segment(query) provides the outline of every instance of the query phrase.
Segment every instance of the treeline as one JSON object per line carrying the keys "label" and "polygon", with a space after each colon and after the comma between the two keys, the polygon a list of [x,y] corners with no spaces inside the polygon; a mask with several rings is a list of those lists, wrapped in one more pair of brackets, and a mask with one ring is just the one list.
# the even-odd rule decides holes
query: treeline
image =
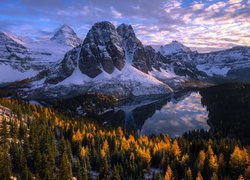
{"label": "treeline", "polygon": [[88,93],[84,94],[68,98],[67,98],[56,100],[49,101],[48,104],[52,105],[52,108],[62,113],[74,116],[79,115],[91,116],[95,116],[107,110],[114,109],[114,108],[118,101],[114,96],[97,93]]}
{"label": "treeline", "polygon": [[[192,133],[179,138],[172,139],[168,135],[152,136],[150,137],[127,133],[120,128],[116,129],[105,129],[83,118],[77,119],[57,113],[50,109],[28,104],[17,100],[5,99],[0,99],[0,104],[11,109],[16,116],[5,117],[0,120],[0,179],[6,180],[15,177],[19,179],[58,179],[66,180],[75,177],[79,179],[143,179],[147,178],[152,179],[163,179],[170,180],[185,179],[190,180],[194,179],[198,180],[203,179],[250,179],[250,173],[249,154],[250,150],[250,146],[242,146],[240,142],[232,139],[214,139],[207,136],[206,132]],[[12,118],[18,116],[18,120]]]}

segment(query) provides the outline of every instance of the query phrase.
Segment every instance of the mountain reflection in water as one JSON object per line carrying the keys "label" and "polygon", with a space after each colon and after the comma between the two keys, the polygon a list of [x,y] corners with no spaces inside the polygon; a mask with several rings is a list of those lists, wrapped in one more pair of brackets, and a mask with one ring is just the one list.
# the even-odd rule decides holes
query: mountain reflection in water
{"label": "mountain reflection in water", "polygon": [[106,126],[123,127],[130,131],[138,131],[139,133],[148,135],[153,134],[167,133],[172,137],[180,136],[185,132],[200,129],[208,130],[217,137],[228,137],[240,139],[243,142],[250,142],[250,85],[240,84],[226,84],[205,88],[195,92],[188,92],[176,93],[171,96],[158,98],[146,97],[132,100],[132,101],[125,103],[114,111],[104,114],[101,118]]}
{"label": "mountain reflection in water", "polygon": [[165,105],[159,110],[156,111],[153,116],[148,118],[145,122],[141,129],[140,134],[155,134],[166,133],[173,137],[181,136],[185,132],[192,130],[199,129],[205,129],[205,130],[209,129],[207,122],[208,113],[206,110],[206,108],[201,105],[201,98],[200,94],[196,92],[192,92],[185,96],[180,100],[173,99]]}
{"label": "mountain reflection in water", "polygon": [[173,137],[180,136],[185,132],[190,130],[201,129],[209,129],[207,122],[208,111],[207,113],[206,108],[201,105],[201,95],[197,92],[184,92],[182,93],[173,94],[171,97],[162,97],[159,99],[151,97],[141,98],[126,103],[116,109],[115,111],[106,113],[101,117],[106,126],[114,126],[116,127],[121,126],[129,130],[137,131],[138,130],[140,134],[147,134],[145,135],[155,134],[166,133]]}

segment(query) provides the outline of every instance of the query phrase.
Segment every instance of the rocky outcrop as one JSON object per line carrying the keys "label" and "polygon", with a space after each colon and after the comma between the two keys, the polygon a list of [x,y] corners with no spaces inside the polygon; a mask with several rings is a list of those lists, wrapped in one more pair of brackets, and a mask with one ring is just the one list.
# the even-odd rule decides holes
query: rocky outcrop
{"label": "rocky outcrop", "polygon": [[167,63],[165,58],[161,53],[154,51],[156,50],[151,47],[151,46],[147,46],[143,49],[145,49],[145,55],[147,59],[148,64],[149,62],[149,66],[150,68],[148,69],[152,70],[152,68],[156,69],[156,70],[160,71],[161,66],[162,68],[163,63]]}
{"label": "rocky outcrop", "polygon": [[133,66],[142,71],[146,73],[151,69],[148,59],[146,56],[144,47],[140,40],[137,38],[131,25],[123,24],[121,24],[117,29],[118,34],[121,36],[122,40],[122,44],[125,51],[126,59],[126,61],[131,63]]}
{"label": "rocky outcrop", "polygon": [[113,24],[106,22],[101,22],[95,24],[88,33],[82,45],[79,60],[79,67],[82,72],[92,78],[93,78],[100,74],[103,70],[108,73],[111,74],[114,70],[116,68],[121,71],[125,64],[125,57],[124,52],[122,48],[121,39],[116,30]]}
{"label": "rocky outcrop", "polygon": [[[46,77],[47,75],[46,83],[55,84],[56,84],[62,81],[71,75],[77,67],[78,63],[78,59],[80,50],[80,46],[78,47],[73,49],[67,53],[65,54],[64,58],[60,64],[55,66],[49,73],[49,76],[47,73],[49,72],[43,73]],[[43,76],[42,78],[44,78]]]}

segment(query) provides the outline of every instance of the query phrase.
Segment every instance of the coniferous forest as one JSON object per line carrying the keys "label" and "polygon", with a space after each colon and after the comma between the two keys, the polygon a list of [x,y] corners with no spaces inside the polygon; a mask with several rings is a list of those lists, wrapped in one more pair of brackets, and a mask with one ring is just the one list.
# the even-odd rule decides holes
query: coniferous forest
{"label": "coniferous forest", "polygon": [[57,179],[66,180],[74,178],[82,180],[91,179],[112,179],[116,180],[125,179],[157,179],[174,180],[181,179],[194,180],[210,179],[214,180],[221,179],[250,179],[250,163],[249,158],[250,148],[249,144],[243,144],[239,141],[227,138],[215,138],[207,132],[203,131],[189,132],[178,138],[171,138],[167,135],[163,134],[158,136],[140,136],[136,133],[127,132],[121,128],[114,129],[110,128],[103,128],[98,124],[85,118],[80,117],[76,118],[46,107],[28,104],[19,100],[9,99],[0,99],[1,114],[0,119],[0,180],[16,179]]}

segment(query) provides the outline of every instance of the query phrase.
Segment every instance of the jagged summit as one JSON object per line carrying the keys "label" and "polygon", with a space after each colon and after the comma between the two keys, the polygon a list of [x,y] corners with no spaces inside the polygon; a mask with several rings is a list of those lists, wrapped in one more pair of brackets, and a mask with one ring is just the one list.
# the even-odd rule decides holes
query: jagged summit
{"label": "jagged summit", "polygon": [[79,67],[82,72],[90,77],[95,77],[102,72],[102,70],[110,74],[116,69],[120,70],[125,66],[124,57],[124,52],[122,48],[121,39],[116,30],[114,25],[109,22],[105,21],[103,22],[99,22],[93,25],[89,31],[82,45],[79,62]]}
{"label": "jagged summit", "polygon": [[[76,47],[67,53],[61,63],[50,69],[45,78],[45,83],[52,89],[57,89],[63,87],[65,91],[63,93],[68,92],[66,93],[85,91],[102,92],[125,96],[148,94],[156,94],[167,93],[171,91],[171,88],[166,84],[160,81],[156,78],[148,74],[147,73],[149,64],[147,64],[148,58],[146,58],[146,52],[142,43],[137,39],[131,26],[123,24],[116,29],[112,23],[105,21],[96,23],[93,25],[87,34],[81,46]],[[132,64],[127,61],[130,56]],[[145,64],[146,69],[142,69]],[[127,55],[132,52],[131,56]],[[58,93],[63,92],[59,90]]]}
{"label": "jagged summit", "polygon": [[146,73],[151,69],[149,66],[149,61],[147,57],[146,56],[145,48],[144,47],[140,40],[136,37],[135,33],[131,25],[123,24],[121,24],[121,25],[117,27],[117,31],[122,40],[123,49],[125,50],[126,61],[138,69]]}
{"label": "jagged summit", "polygon": [[126,36],[125,37],[130,39],[137,40],[138,42],[139,43],[140,43],[135,34],[135,33],[132,26],[127,24],[122,23],[122,24],[117,27],[117,31],[120,36],[122,37]]}
{"label": "jagged summit", "polygon": [[[76,72],[86,75],[90,78],[95,78],[100,75],[107,74],[112,75],[118,71],[123,71],[123,69],[127,69],[132,66],[143,73],[150,74],[154,69],[160,71],[160,69],[166,70],[171,69],[176,69],[176,65],[166,65],[170,62],[162,56],[160,53],[155,51],[152,47],[147,46],[145,47],[142,43],[137,37],[131,25],[123,24],[119,25],[116,29],[112,23],[106,21],[98,22],[93,25],[87,34],[81,46],[78,47],[68,52],[65,56],[58,69],[60,73],[52,71],[54,75],[49,78],[47,82],[55,84],[63,80]],[[181,75],[187,75],[182,71]],[[187,68],[183,65],[182,69]]]}
{"label": "jagged summit", "polygon": [[96,22],[91,28],[90,30],[101,29],[110,29],[108,28],[112,29],[115,29],[115,27],[111,22],[107,21],[99,21],[101,22]]}
{"label": "jagged summit", "polygon": [[175,40],[173,40],[170,44],[166,44],[166,45],[160,47],[160,52],[164,55],[169,55],[179,53],[191,52],[191,49],[179,42]]}
{"label": "jagged summit", "polygon": [[71,27],[65,24],[63,25],[56,31],[54,35],[50,40],[57,42],[57,43],[69,46],[74,47],[78,46],[81,42],[80,38],[79,38]]}
{"label": "jagged summit", "polygon": [[[35,50],[34,43],[30,44],[26,43],[24,48],[12,38],[4,34],[0,33],[0,51],[2,49],[0,60],[5,64],[12,62],[19,62],[10,60],[19,60],[20,63],[10,64],[13,68],[24,66],[25,70],[34,69],[38,76],[33,76],[32,81],[26,86],[32,88],[31,92],[27,92],[29,97],[40,95],[46,97],[58,97],[71,95],[86,92],[99,92],[124,96],[167,93],[171,91],[170,87],[174,89],[179,87],[187,80],[194,80],[216,76],[230,77],[239,77],[240,81],[243,77],[249,81],[249,70],[250,48],[246,47],[237,47],[222,51],[211,53],[195,53],[178,41],[174,41],[162,47],[159,53],[150,46],[144,46],[141,41],[137,38],[132,26],[125,24],[121,24],[116,28],[111,22],[103,21],[94,24],[89,31],[81,45],[72,49],[74,40],[77,37],[71,27],[64,25],[58,30],[53,38],[46,45],[45,49],[38,43]],[[27,53],[22,53],[22,50],[26,51],[25,47],[27,47],[29,57],[25,57]],[[68,41],[72,44],[68,46],[62,45],[62,43],[68,43]],[[54,54],[61,51],[61,54]],[[60,42],[55,44],[53,41]]]}

